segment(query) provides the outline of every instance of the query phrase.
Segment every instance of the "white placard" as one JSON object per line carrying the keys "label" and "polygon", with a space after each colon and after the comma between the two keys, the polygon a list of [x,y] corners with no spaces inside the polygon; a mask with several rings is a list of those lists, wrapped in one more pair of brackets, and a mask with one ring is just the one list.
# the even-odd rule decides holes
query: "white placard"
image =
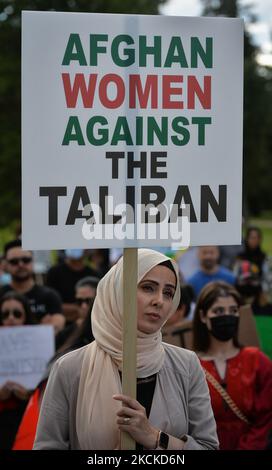
{"label": "white placard", "polygon": [[0,386],[8,381],[12,381],[24,386],[28,389],[34,389],[38,384],[42,378],[46,370],[47,364],[54,354],[55,348],[54,330],[52,326],[48,325],[37,325],[33,326],[3,327],[0,328]]}
{"label": "white placard", "polygon": [[[41,12],[23,12],[22,41],[22,101],[23,247],[31,249],[164,246],[181,241],[183,245],[241,244],[242,184],[243,35],[243,21],[239,19]],[[174,215],[174,207],[178,212],[179,224]],[[140,213],[140,207],[146,210],[146,215]],[[154,218],[146,219],[148,213]]]}

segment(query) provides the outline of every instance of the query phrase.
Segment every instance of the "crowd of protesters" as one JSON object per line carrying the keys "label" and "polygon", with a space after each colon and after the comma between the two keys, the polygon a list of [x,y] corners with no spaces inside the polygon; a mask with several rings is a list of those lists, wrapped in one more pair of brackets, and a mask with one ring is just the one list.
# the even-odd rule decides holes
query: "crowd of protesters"
{"label": "crowd of protesters", "polygon": [[[238,340],[239,308],[244,304],[250,305],[253,317],[266,317],[272,321],[271,284],[270,260],[262,250],[262,233],[258,227],[250,227],[246,233],[243,245],[235,247],[217,247],[213,246],[193,247],[184,252],[164,250],[177,261],[180,273],[181,299],[176,311],[168,320],[162,331],[180,331],[184,322],[191,322],[193,338],[190,348],[196,351],[206,375],[219,438],[220,449],[267,449],[271,448],[272,424],[272,372],[270,359],[256,346],[243,347]],[[47,254],[46,263],[37,253],[22,249],[20,238],[5,244],[0,264],[0,327],[10,327],[33,324],[52,325],[55,335],[56,354],[50,362],[43,378],[35,390],[27,390],[18,383],[8,381],[0,386],[0,449],[31,449],[33,445],[41,401],[50,370],[56,359],[67,352],[88,344],[94,340],[91,323],[91,312],[98,283],[122,254],[122,250],[93,250],[71,249]]]}

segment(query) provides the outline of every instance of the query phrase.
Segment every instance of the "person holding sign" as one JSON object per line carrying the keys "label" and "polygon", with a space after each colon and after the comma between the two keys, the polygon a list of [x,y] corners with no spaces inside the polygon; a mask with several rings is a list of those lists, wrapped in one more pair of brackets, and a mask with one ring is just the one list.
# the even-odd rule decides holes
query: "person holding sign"
{"label": "person holding sign", "polygon": [[[29,398],[31,394],[31,390],[28,390],[20,384],[12,381],[7,381],[0,386],[0,450],[6,450],[11,449],[15,436]],[[10,327],[34,324],[35,321],[27,299],[21,294],[14,292],[9,292],[4,295],[0,301],[0,327]]]}
{"label": "person holding sign", "polygon": [[81,349],[68,353],[57,361],[53,366],[46,389],[42,404],[34,447],[35,450],[56,449],[112,449],[120,449],[120,431],[126,431],[136,441],[138,449],[216,449],[218,445],[215,423],[211,407],[207,384],[197,356],[193,352],[162,343],[161,336],[161,328],[170,316],[175,312],[179,302],[180,294],[178,268],[175,262],[164,255],[152,250],[140,249],[138,253],[137,322],[137,401],[122,394],[122,335],[123,257],[117,262],[98,284],[97,294],[92,311],[92,325],[95,341]]}
{"label": "person holding sign", "polygon": [[194,334],[194,350],[198,351],[202,365],[205,371],[211,395],[212,404],[215,416],[221,450],[263,450],[268,448],[269,434],[272,428],[272,362],[257,347],[242,347],[238,342],[239,308],[241,304],[240,296],[234,287],[221,281],[210,283],[201,291],[196,307],[193,326]]}

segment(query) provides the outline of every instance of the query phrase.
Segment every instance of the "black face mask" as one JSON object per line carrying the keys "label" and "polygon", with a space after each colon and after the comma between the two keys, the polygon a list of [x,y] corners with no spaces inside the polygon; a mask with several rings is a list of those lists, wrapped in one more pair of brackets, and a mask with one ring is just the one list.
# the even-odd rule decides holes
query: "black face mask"
{"label": "black face mask", "polygon": [[211,331],[210,331],[212,335],[213,336],[220,341],[227,341],[233,338],[238,329],[239,321],[239,317],[234,315],[224,315],[216,317],[210,318],[211,326]]}

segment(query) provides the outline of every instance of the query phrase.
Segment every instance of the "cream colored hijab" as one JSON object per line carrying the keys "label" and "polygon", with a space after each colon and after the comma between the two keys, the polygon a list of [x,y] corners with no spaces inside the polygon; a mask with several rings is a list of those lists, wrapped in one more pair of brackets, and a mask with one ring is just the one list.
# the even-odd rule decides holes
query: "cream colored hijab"
{"label": "cream colored hijab", "polygon": [[[119,442],[119,432],[116,422],[116,414],[120,407],[120,403],[113,399],[112,395],[122,393],[121,383],[119,373],[122,369],[122,319],[123,287],[123,258],[121,258],[100,281],[98,285],[97,294],[92,311],[92,326],[95,339],[86,349],[81,370],[76,413],[76,427],[80,448],[84,450],[115,449]],[[161,369],[164,361],[164,349],[162,343],[161,330],[153,334],[147,334],[137,331],[137,377],[146,377],[156,373]],[[138,249],[138,283],[155,266],[166,261],[171,261],[178,280],[179,276],[177,265],[173,260],[156,251],[145,249]],[[180,297],[180,290],[179,281],[173,299],[173,307],[167,319],[176,311]]]}

